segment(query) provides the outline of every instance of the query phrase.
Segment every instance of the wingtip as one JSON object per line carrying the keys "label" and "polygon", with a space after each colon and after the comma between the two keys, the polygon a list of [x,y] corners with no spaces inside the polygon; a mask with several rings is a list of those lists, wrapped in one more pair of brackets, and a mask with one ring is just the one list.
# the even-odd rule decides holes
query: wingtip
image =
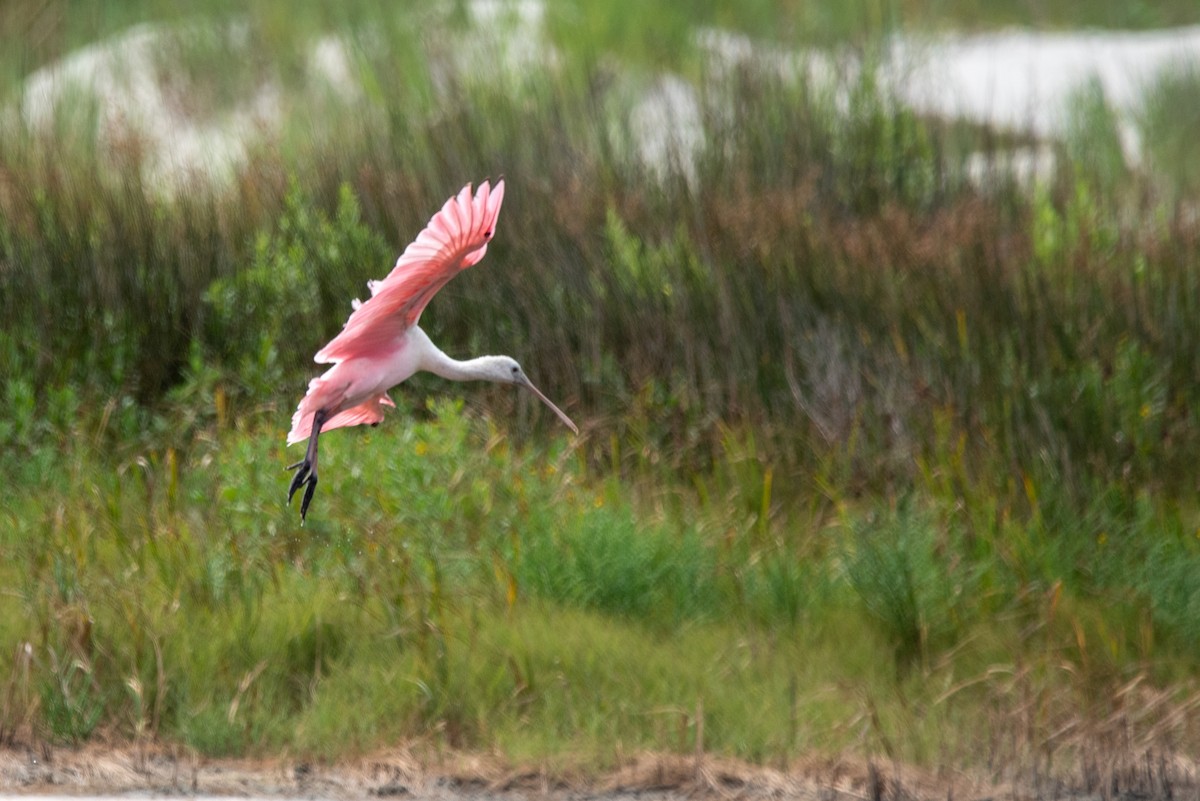
{"label": "wingtip", "polygon": [[496,181],[495,186],[490,186],[486,180],[481,184],[480,195],[484,201],[485,216],[488,221],[488,225],[494,229],[495,225],[504,196],[505,185],[503,176]]}

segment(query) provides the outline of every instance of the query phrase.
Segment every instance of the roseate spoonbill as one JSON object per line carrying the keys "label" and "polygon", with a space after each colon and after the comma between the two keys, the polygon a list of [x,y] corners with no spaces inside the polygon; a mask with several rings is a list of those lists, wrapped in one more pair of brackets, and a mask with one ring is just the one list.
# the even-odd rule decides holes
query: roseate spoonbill
{"label": "roseate spoonbill", "polygon": [[307,485],[300,508],[303,523],[318,480],[318,435],[323,431],[360,424],[378,424],[383,418],[383,406],[395,406],[386,392],[421,369],[455,381],[483,380],[524,386],[543,402],[575,433],[579,431],[570,418],[533,385],[518,363],[508,356],[483,356],[463,361],[453,359],[440,350],[417,324],[423,309],[436,292],[459,272],[481,261],[493,236],[504,193],[504,181],[500,180],[493,189],[485,180],[472,197],[470,183],[448,201],[398,259],[394,268],[383,280],[367,282],[372,294],[366,302],[352,301],[353,310],[342,331],[314,355],[317,363],[334,363],[324,374],[312,380],[292,419],[288,445],[309,440],[305,458],[287,469],[296,471],[288,491],[288,504],[301,486]]}

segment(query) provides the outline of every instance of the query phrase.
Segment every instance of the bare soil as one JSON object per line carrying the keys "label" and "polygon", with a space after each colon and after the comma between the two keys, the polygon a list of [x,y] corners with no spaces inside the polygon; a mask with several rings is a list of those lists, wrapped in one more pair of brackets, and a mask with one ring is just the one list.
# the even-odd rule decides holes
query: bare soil
{"label": "bare soil", "polygon": [[796,760],[785,768],[771,768],[703,754],[690,756],[642,753],[615,769],[599,772],[579,768],[515,767],[494,756],[461,753],[419,756],[404,748],[328,764],[282,757],[262,760],[210,759],[173,747],[90,747],[75,749],[36,746],[0,748],[0,801],[6,796],[160,795],[177,796],[223,796],[302,799],[396,798],[411,801],[474,801],[478,799],[576,801],[593,798],[599,801],[673,801],[677,799],[812,799],[816,801],[902,801],[972,799],[979,801],[1062,799],[1200,801],[1200,763],[1192,759],[1143,753],[1138,759],[1082,759],[1075,768],[1055,778],[1038,771],[1015,771],[1003,781],[950,772],[931,772],[886,762],[847,757],[818,757]]}

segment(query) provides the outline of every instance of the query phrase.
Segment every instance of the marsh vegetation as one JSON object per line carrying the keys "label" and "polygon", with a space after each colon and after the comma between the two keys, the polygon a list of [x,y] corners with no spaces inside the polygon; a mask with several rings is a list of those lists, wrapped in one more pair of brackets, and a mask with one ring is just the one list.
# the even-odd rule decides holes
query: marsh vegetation
{"label": "marsh vegetation", "polygon": [[[160,61],[180,119],[221,118],[268,84],[276,117],[221,177],[165,191],[144,168],[153,140],[96,134],[98,108],[50,128],[4,123],[0,148],[0,742],[160,739],[215,755],[276,751],[334,757],[404,741],[532,759],[612,764],[642,749],[690,752],[703,722],[703,748],[764,763],[838,749],[996,772],[1032,762],[1066,764],[1084,745],[1128,753],[1200,750],[1200,512],[1195,457],[1200,451],[1200,238],[1194,108],[1195,76],[1178,75],[1147,94],[1144,164],[1125,163],[1103,98],[1085,95],[1049,176],[1031,188],[996,171],[985,185],[968,179],[967,160],[1024,144],[1021,135],[920,116],[888,99],[866,72],[834,92],[750,63],[719,71],[695,41],[697,25],[722,26],[788,48],[819,41],[869,42],[893,25],[1094,24],[1151,26],[1194,21],[1193,5],[1104,4],[1029,21],[1020,7],[960,2],[941,20],[906,20],[888,4],[865,4],[855,18],[813,20],[787,3],[707,4],[693,17],[635,2],[548,5],[540,24],[555,58],[491,71],[501,51],[461,4],[251,5],[232,36],[182,36]],[[584,429],[571,439],[545,411],[503,390],[415,378],[394,395],[399,408],[381,428],[340,431],[323,440],[322,497],[305,529],[285,503],[284,432],[319,349],[437,206],[466,182],[504,175],[509,191],[489,257],[441,291],[421,322],[448,353],[510,352]],[[24,0],[1,11],[7,108],[19,108],[24,77],[87,42],[79,18]],[[659,172],[639,160],[636,106],[668,73],[696,88],[702,137],[692,163],[670,156]],[[307,54],[323,35],[345,46],[358,94],[316,92]],[[182,24],[164,3],[108,4],[97,29],[116,34],[135,21]]]}

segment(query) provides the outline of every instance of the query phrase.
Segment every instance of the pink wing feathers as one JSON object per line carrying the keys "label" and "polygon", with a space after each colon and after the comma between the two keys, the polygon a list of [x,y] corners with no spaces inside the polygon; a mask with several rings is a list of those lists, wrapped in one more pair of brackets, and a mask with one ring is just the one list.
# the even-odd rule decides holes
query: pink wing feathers
{"label": "pink wing feathers", "polygon": [[314,360],[319,363],[337,362],[390,346],[409,328],[417,323],[424,308],[435,293],[460,271],[474,265],[482,258],[493,235],[504,193],[504,181],[500,180],[493,189],[485,180],[472,198],[470,183],[455,197],[449,200],[401,255],[392,271],[383,280],[368,282],[373,295],[366,302],[358,303],[341,332],[315,355]]}

